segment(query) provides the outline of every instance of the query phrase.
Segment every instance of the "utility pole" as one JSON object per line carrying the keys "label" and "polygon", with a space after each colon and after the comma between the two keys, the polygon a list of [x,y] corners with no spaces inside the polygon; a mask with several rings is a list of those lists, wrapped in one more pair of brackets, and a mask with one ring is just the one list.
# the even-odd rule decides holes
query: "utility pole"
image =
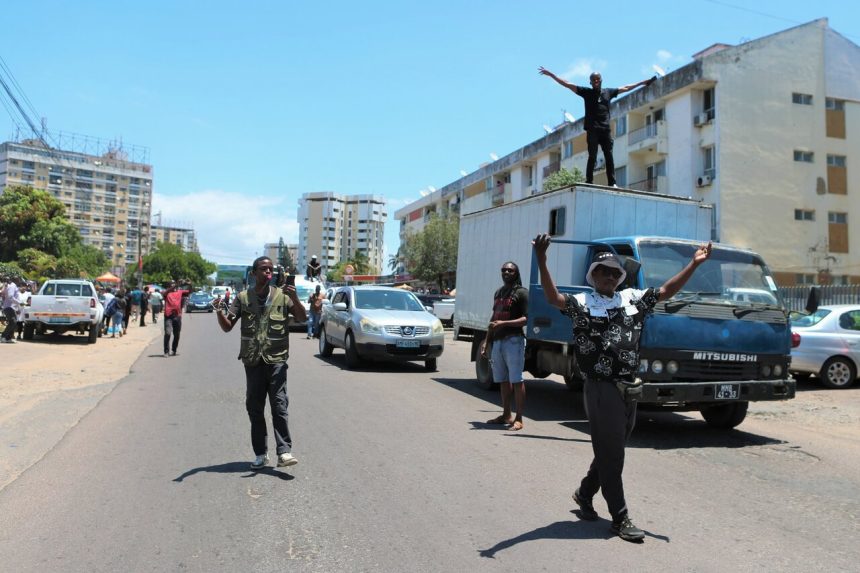
{"label": "utility pole", "polygon": [[143,282],[142,257],[142,217],[138,217],[138,285],[138,289],[142,290]]}

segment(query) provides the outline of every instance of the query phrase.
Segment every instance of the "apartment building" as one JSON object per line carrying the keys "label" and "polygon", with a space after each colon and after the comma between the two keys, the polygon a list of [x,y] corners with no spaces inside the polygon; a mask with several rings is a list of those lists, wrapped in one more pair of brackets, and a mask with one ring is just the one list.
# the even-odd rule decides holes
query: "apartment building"
{"label": "apartment building", "polygon": [[383,266],[384,226],[387,215],[385,198],[374,195],[341,195],[331,192],[304,193],[299,201],[298,220],[300,224],[297,263],[297,268],[304,269],[311,256],[316,255],[321,263],[324,273],[339,262],[350,260],[358,251],[365,254],[374,273],[381,274]]}
{"label": "apartment building", "polygon": [[194,229],[175,226],[161,225],[152,224],[150,234],[150,243],[153,247],[158,242],[174,244],[180,246],[186,252],[199,252],[196,236]]}
{"label": "apartment building", "polygon": [[66,206],[69,219],[79,231],[85,243],[101,249],[110,259],[113,272],[121,277],[127,265],[138,261],[138,252],[145,254],[149,251],[150,221],[153,175],[151,165],[127,160],[120,151],[113,150],[98,156],[46,147],[40,140],[24,140],[20,142],[7,142],[0,144],[0,189],[14,185],[26,185],[49,192]]}
{"label": "apartment building", "polygon": [[[715,240],[754,249],[764,256],[781,285],[860,282],[860,47],[830,28],[825,18],[734,46],[719,43],[693,55],[693,61],[657,80],[653,85],[614,99],[611,109],[617,184],[631,189],[694,198],[715,205]],[[563,123],[545,136],[445,186],[396,212],[401,234],[421,229],[431,213],[445,210],[465,214],[540,193],[544,179],[561,168],[585,170],[587,152],[582,120]],[[606,184],[605,172],[597,170],[595,184]]]}
{"label": "apartment building", "polygon": [[[275,243],[264,243],[263,255],[268,257],[273,261],[277,262],[279,259],[279,252],[281,247],[281,243],[273,242]],[[299,272],[303,272],[305,267],[299,268],[296,262],[298,259],[298,244],[293,244],[283,244],[283,247],[289,255],[294,264]]]}

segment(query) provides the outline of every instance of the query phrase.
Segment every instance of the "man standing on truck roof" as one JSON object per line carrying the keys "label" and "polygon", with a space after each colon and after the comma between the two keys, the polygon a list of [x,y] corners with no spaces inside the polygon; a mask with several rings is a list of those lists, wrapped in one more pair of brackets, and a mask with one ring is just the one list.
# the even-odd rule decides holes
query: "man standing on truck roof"
{"label": "man standing on truck roof", "polygon": [[[481,343],[480,351],[482,356],[487,357],[488,352],[492,370],[493,380],[499,383],[502,401],[503,413],[499,416],[488,421],[487,424],[499,424],[510,425],[510,430],[519,431],[524,427],[522,419],[526,392],[523,378],[525,343],[523,328],[527,323],[528,300],[528,290],[522,286],[519,269],[515,263],[509,261],[502,265],[501,272],[503,284],[494,294],[493,311],[485,339]],[[511,394],[515,395],[517,412],[516,417],[512,419]]]}
{"label": "man standing on truck roof", "polygon": [[619,88],[602,88],[602,75],[596,71],[589,76],[591,88],[574,85],[562,79],[543,67],[539,67],[539,73],[549,77],[564,87],[572,91],[584,99],[585,109],[584,128],[587,132],[587,141],[588,157],[586,169],[586,183],[593,183],[593,176],[597,155],[598,145],[602,150],[604,155],[607,178],[607,186],[616,187],[613,152],[613,141],[610,126],[610,101],[619,95],[642,86],[648,86],[656,80],[657,76],[636,83],[623,86]]}
{"label": "man standing on truck roof", "polygon": [[626,272],[619,258],[609,251],[596,252],[586,275],[586,280],[595,290],[591,292],[572,295],[559,293],[547,267],[547,250],[551,241],[549,234],[541,234],[534,239],[533,244],[546,300],[573,320],[572,347],[578,367],[584,378],[585,406],[589,421],[594,457],[589,469],[573,496],[583,519],[595,521],[598,517],[592,502],[594,495],[601,489],[612,517],[612,530],[626,541],[643,541],[644,533],[631,522],[625,500],[622,479],[625,445],[635,423],[636,398],[641,390],[641,382],[634,379],[639,363],[640,336],[647,316],[657,302],[669,299],[680,290],[696,270],[711,255],[711,242],[699,248],[687,266],[657,289],[640,290],[629,288],[615,291],[625,278]]}

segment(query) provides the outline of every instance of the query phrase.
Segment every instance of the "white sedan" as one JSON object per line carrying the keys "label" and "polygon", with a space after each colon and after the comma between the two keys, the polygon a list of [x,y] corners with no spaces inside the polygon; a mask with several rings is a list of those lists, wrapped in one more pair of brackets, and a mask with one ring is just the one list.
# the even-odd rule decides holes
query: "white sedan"
{"label": "white sedan", "polygon": [[850,387],[856,381],[860,367],[860,305],[822,305],[813,313],[792,319],[791,325],[793,338],[792,359],[790,370],[798,377],[807,377],[811,374],[816,374],[825,387],[839,389]]}

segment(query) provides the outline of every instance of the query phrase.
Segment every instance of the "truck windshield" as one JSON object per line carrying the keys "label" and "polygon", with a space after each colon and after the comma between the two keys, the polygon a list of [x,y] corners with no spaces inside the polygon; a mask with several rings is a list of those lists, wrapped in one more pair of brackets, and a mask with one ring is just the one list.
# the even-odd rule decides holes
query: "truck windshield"
{"label": "truck windshield", "polygon": [[[674,298],[721,300],[744,306],[767,305],[782,307],[782,300],[770,273],[761,257],[753,253],[722,248],[714,244],[710,259],[699,267],[683,288]],[[665,242],[643,241],[638,244],[646,288],[658,288],[687,265],[698,247],[696,244]]]}

